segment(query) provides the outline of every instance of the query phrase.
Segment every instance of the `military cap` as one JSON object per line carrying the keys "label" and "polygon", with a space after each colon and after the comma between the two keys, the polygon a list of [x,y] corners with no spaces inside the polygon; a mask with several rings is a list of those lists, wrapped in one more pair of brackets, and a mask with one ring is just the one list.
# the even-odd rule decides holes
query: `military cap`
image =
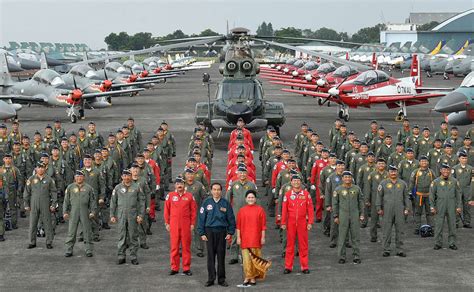
{"label": "military cap", "polygon": [[40,155],[41,158],[46,157],[47,157],[49,158],[49,154],[45,152],[41,153],[41,157]]}
{"label": "military cap", "polygon": [[139,167],[138,163],[135,162],[131,164],[131,168],[138,168]]}
{"label": "military cap", "polygon": [[413,154],[414,150],[410,147],[409,146],[406,150],[407,154],[408,152],[412,152]]}
{"label": "military cap", "polygon": [[401,142],[399,142],[395,145],[398,146],[403,146],[405,145]]}
{"label": "military cap", "polygon": [[135,156],[137,157],[144,158],[144,157],[143,153],[139,153]]}
{"label": "military cap", "polygon": [[467,153],[463,150],[462,150],[458,152],[458,157],[467,157]]}
{"label": "military cap", "polygon": [[444,148],[452,148],[452,147],[451,143],[445,143],[444,146]]}
{"label": "military cap", "polygon": [[370,151],[366,154],[369,156],[375,156],[374,152]]}
{"label": "military cap", "polygon": [[393,165],[389,165],[388,170],[391,171],[397,171],[398,170],[397,166]]}
{"label": "military cap", "polygon": [[383,158],[381,157],[377,159],[377,162],[384,162],[385,164],[386,160]]}
{"label": "military cap", "polygon": [[188,173],[195,173],[195,171],[193,169],[189,168],[185,168],[185,171],[183,172]]}
{"label": "military cap", "polygon": [[186,160],[189,162],[196,162],[196,159],[194,157],[190,157]]}
{"label": "military cap", "polygon": [[341,160],[337,160],[336,163],[336,165],[345,164],[345,162]]}
{"label": "military cap", "polygon": [[50,124],[46,124],[48,125],[44,128],[47,129],[49,129],[47,128],[52,129],[52,126]]}
{"label": "military cap", "polygon": [[247,168],[244,166],[239,166],[238,169],[239,172],[247,172]]}
{"label": "military cap", "polygon": [[333,158],[337,157],[335,153],[330,153],[329,155],[330,159],[332,156]]}
{"label": "military cap", "polygon": [[291,175],[291,180],[293,180],[297,179],[301,180],[301,177],[298,175],[293,175],[292,177]]}
{"label": "military cap", "polygon": [[92,159],[92,156],[89,154],[85,154],[84,157],[84,159]]}
{"label": "military cap", "polygon": [[182,176],[177,176],[175,180],[175,183],[184,183],[184,180]]}
{"label": "military cap", "polygon": [[41,162],[38,162],[36,165],[36,167],[40,168],[44,168],[45,166],[45,164]]}
{"label": "military cap", "polygon": [[419,161],[424,160],[428,160],[428,157],[424,155],[420,157]]}
{"label": "military cap", "polygon": [[131,173],[129,169],[125,169],[122,171],[122,175],[131,175]]}
{"label": "military cap", "polygon": [[284,148],[283,153],[289,154],[291,152],[287,149],[285,149]]}
{"label": "military cap", "polygon": [[12,154],[10,153],[8,153],[3,156],[6,158],[12,158]]}
{"label": "military cap", "polygon": [[446,169],[451,168],[449,164],[446,163],[442,163],[441,165],[441,169]]}
{"label": "military cap", "polygon": [[84,172],[81,170],[76,170],[75,175],[78,176],[84,176]]}
{"label": "military cap", "polygon": [[323,152],[329,152],[329,149],[325,148],[324,148],[320,151]]}
{"label": "military cap", "polygon": [[344,171],[342,174],[342,176],[353,176],[352,172],[348,171]]}

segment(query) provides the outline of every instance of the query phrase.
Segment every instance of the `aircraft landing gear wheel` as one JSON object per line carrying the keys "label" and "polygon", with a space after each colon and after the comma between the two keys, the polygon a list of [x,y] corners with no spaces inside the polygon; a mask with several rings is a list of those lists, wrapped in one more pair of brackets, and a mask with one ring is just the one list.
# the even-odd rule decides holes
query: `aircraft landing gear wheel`
{"label": "aircraft landing gear wheel", "polygon": [[344,117],[344,112],[341,108],[341,110],[339,110],[338,115],[339,118],[343,119]]}
{"label": "aircraft landing gear wheel", "polygon": [[84,113],[84,109],[80,109],[78,110],[79,116],[80,119],[84,119],[85,117]]}
{"label": "aircraft landing gear wheel", "polygon": [[403,121],[405,119],[405,115],[404,115],[403,111],[400,111],[395,118],[395,121]]}
{"label": "aircraft landing gear wheel", "polygon": [[429,72],[426,72],[426,76],[429,78],[433,77],[431,76],[433,75]]}
{"label": "aircraft landing gear wheel", "polygon": [[109,104],[112,104],[112,99],[110,96],[106,98],[106,99]]}
{"label": "aircraft landing gear wheel", "polygon": [[77,115],[76,114],[72,114],[70,117],[72,123],[76,123],[77,121]]}
{"label": "aircraft landing gear wheel", "polygon": [[321,106],[323,105],[323,101],[322,98],[318,98],[318,105]]}
{"label": "aircraft landing gear wheel", "polygon": [[350,121],[349,120],[349,114],[347,114],[343,116],[343,120],[346,122]]}
{"label": "aircraft landing gear wheel", "polygon": [[450,79],[448,75],[447,74],[443,74],[443,79],[445,80],[449,80]]}

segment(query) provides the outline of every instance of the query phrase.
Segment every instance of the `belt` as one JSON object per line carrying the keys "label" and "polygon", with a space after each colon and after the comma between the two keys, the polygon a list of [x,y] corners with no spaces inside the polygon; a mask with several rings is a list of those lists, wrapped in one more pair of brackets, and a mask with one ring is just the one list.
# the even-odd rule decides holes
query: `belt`
{"label": "belt", "polygon": [[422,201],[423,197],[425,197],[429,195],[429,193],[417,192],[416,191],[416,195],[419,196],[419,206],[422,206]]}

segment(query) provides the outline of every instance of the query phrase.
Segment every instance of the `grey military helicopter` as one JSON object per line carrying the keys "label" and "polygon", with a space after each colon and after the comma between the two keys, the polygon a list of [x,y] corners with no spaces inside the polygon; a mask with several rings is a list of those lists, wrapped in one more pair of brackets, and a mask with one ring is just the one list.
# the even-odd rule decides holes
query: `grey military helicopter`
{"label": "grey military helicopter", "polygon": [[72,89],[67,86],[59,73],[49,69],[42,69],[37,71],[30,80],[19,82],[14,82],[11,78],[8,68],[6,56],[4,54],[0,56],[0,77],[1,99],[13,105],[22,104],[36,104],[53,107],[66,107],[68,117],[70,117],[72,124],[76,122],[78,118],[84,118],[84,109],[89,108],[93,109],[110,107],[110,104],[103,98],[108,96],[118,94],[131,93],[144,90],[145,89],[128,89],[117,92],[106,92],[84,93],[83,89],[79,88],[75,81]]}
{"label": "grey military helicopter", "polygon": [[[230,131],[236,128],[237,120],[240,118],[244,119],[247,129],[251,131],[259,131],[265,129],[268,125],[272,125],[278,131],[285,121],[284,111],[284,107],[283,103],[264,100],[264,91],[261,83],[256,77],[259,72],[259,65],[254,59],[253,53],[248,42],[247,36],[249,31],[243,28],[236,28],[231,31],[232,45],[227,49],[224,63],[219,67],[220,72],[224,77],[218,84],[215,101],[211,101],[209,96],[208,102],[200,102],[196,104],[195,111],[195,120],[197,124],[203,123],[209,130]],[[205,73],[203,81],[209,84],[209,75]]]}

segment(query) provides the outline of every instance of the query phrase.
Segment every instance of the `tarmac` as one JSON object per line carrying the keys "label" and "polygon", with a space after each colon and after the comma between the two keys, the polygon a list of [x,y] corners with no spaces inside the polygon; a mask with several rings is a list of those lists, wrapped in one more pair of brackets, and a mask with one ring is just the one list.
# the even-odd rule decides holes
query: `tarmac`
{"label": "tarmac", "polygon": [[[264,257],[272,261],[272,266],[265,280],[249,290],[255,289],[268,291],[281,290],[433,290],[465,291],[474,289],[474,279],[472,275],[472,263],[474,259],[473,239],[474,235],[473,229],[457,229],[457,252],[447,249],[446,237],[444,248],[438,251],[433,250],[434,240],[413,235],[414,226],[411,219],[405,226],[404,248],[407,254],[406,259],[393,256],[382,258],[381,229],[378,243],[370,243],[369,229],[361,229],[361,265],[352,264],[351,250],[347,250],[348,262],[344,265],[338,264],[336,249],[329,249],[329,238],[323,235],[321,223],[316,224],[309,236],[311,275],[301,275],[297,258],[293,274],[283,275],[284,261],[281,257],[281,249],[273,218],[268,218],[267,243],[263,249]],[[193,275],[189,277],[182,275],[169,276],[169,236],[164,227],[162,216],[164,212],[157,212],[157,221],[152,228],[153,235],[148,237],[149,250],[140,249],[138,255],[140,265],[132,266],[128,260],[126,265],[116,265],[118,236],[116,225],[110,230],[101,230],[101,241],[94,244],[95,253],[93,258],[85,258],[82,242],[76,244],[73,258],[64,258],[64,246],[67,224],[58,225],[52,250],[45,249],[45,238],[39,238],[37,249],[27,250],[28,238],[28,219],[19,219],[19,229],[5,233],[6,241],[0,243],[0,291],[46,290],[51,291],[93,290],[100,291],[160,291],[164,290],[181,291],[218,290],[219,286],[208,288],[203,286],[207,279],[206,258],[197,258],[193,252],[192,269]],[[134,117],[146,143],[162,121],[166,119],[177,142],[177,156],[173,161],[173,174],[180,173],[184,165],[189,139],[194,128],[194,108],[196,102],[207,101],[207,88],[201,84],[202,72],[209,72],[213,81],[211,89],[213,99],[217,82],[221,77],[215,64],[211,69],[197,70],[146,91],[135,97],[121,97],[114,99],[112,109],[86,110],[86,119],[74,124],[69,122],[64,109],[33,106],[25,108],[19,113],[22,132],[32,136],[35,130],[43,131],[45,125],[60,117],[68,133],[95,120],[99,132],[104,135],[121,127],[129,116]],[[286,123],[281,129],[281,137],[288,148],[294,149],[293,141],[301,123],[305,121],[320,134],[322,142],[327,143],[328,132],[337,114],[337,107],[319,107],[315,99],[282,92],[279,86],[263,81],[267,100],[282,101],[285,105]],[[368,131],[370,120],[375,119],[393,135],[401,125],[393,120],[398,110],[390,110],[383,106],[370,109],[351,109],[348,127],[361,137]],[[427,126],[436,130],[443,118],[441,114],[431,111],[437,99],[433,99],[429,104],[408,107],[408,117],[413,125]],[[224,134],[217,138],[214,132],[216,144],[211,180],[221,182],[225,180],[226,151],[229,135]],[[235,287],[243,282],[241,265],[226,265],[227,280],[230,285],[229,290],[244,289]],[[457,87],[462,82],[461,77],[444,81],[440,75],[432,78],[423,78],[426,86]],[[253,135],[256,146],[263,133],[257,133]],[[462,136],[469,127],[459,127]],[[261,196],[260,203],[266,204],[268,198]],[[260,175],[260,162],[256,160],[257,169]],[[400,76],[400,72],[394,72],[394,76]]]}

